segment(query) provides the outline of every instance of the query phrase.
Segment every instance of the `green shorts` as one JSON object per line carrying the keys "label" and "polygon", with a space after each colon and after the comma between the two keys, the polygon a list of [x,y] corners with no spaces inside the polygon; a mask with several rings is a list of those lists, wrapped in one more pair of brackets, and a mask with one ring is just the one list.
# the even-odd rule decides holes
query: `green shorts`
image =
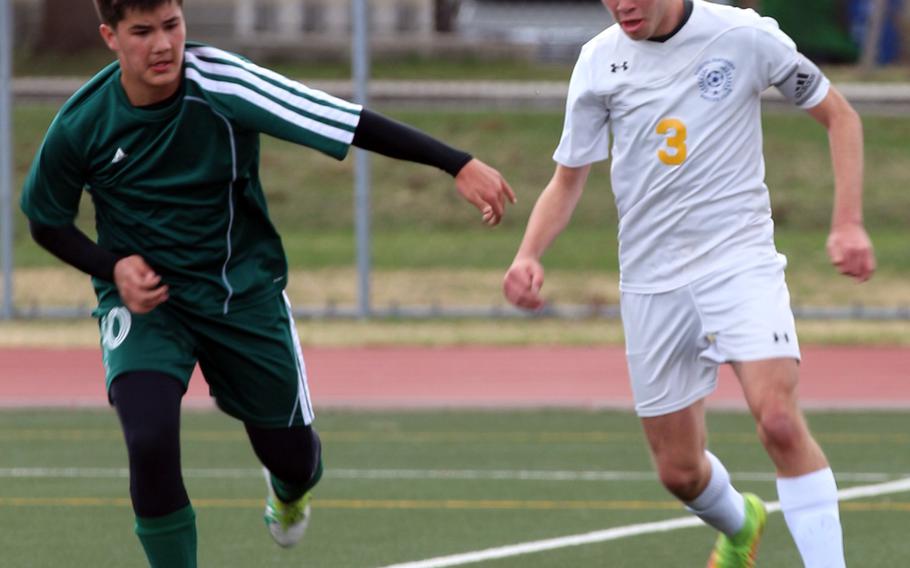
{"label": "green shorts", "polygon": [[120,306],[101,311],[99,321],[107,388],[121,374],[133,371],[156,371],[172,376],[187,386],[197,361],[217,405],[228,414],[258,427],[273,428],[310,424],[314,417],[308,389],[306,369],[287,296],[282,294],[265,302],[223,315],[198,314],[168,301],[147,314],[137,315]]}

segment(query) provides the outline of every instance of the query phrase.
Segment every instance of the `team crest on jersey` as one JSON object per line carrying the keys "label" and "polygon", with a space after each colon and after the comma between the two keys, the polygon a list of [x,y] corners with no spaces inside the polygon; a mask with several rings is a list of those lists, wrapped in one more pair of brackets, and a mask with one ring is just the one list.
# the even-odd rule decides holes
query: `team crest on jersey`
{"label": "team crest on jersey", "polygon": [[735,68],[735,66],[731,61],[719,58],[707,60],[701,64],[696,72],[697,82],[701,93],[701,97],[707,100],[714,101],[720,101],[726,98],[732,92]]}

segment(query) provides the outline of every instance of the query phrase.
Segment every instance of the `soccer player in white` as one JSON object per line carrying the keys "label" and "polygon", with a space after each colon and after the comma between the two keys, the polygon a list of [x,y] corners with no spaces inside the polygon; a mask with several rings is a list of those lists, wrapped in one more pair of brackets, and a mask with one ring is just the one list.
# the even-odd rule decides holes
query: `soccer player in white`
{"label": "soccer player in white", "polygon": [[772,85],[828,129],[835,180],[834,210],[827,250],[838,271],[863,282],[875,271],[874,253],[862,221],[862,125],[856,112],[772,20],[745,10],[694,0],[602,0],[617,22],[583,47],[571,79],[563,135],[555,154],[556,172],[537,201],[518,252],[503,281],[504,294],[512,304],[528,309],[540,308],[544,273],[540,257],[569,221],[581,195],[592,164],[612,156],[612,186],[619,214],[620,288],[629,370],[635,402],[662,483],[694,513],[720,532],[709,567],[752,566],[767,512],[759,498],[736,492],[722,463],[707,450],[704,399],[715,389],[718,364],[730,363],[740,382],[764,447],[776,466],[778,492],[786,522],[808,568],[845,566],[834,475],[809,430],[797,402],[799,348],[784,275],[786,259],[775,250],[769,195],[764,180],[759,94]]}

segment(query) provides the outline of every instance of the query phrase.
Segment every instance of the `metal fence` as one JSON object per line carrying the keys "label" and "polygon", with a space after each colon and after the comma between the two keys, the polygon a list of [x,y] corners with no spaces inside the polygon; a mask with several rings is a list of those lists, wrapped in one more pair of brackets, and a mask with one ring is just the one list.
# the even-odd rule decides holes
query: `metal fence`
{"label": "metal fence", "polygon": [[[233,37],[239,40],[281,44],[299,42],[302,36],[327,37],[353,47],[355,75],[350,81],[316,81],[309,84],[345,98],[376,103],[413,106],[560,109],[564,104],[567,86],[564,82],[451,81],[374,81],[366,88],[368,69],[367,37],[392,37],[404,42],[433,41],[432,0],[196,0],[187,3],[188,17],[196,30],[203,21],[206,33]],[[580,45],[611,22],[600,1],[507,3],[478,0],[463,0],[456,16],[458,35],[465,44],[483,45],[487,42],[504,42],[533,47],[535,57],[548,59],[574,57]],[[351,318],[369,316],[383,318],[507,318],[553,316],[567,318],[618,318],[617,306],[594,302],[589,305],[554,305],[533,316],[497,303],[476,306],[463,302],[414,306],[396,302],[376,307],[370,301],[369,165],[364,155],[357,156],[356,203],[358,253],[357,262],[357,302],[341,305],[333,303],[297,309],[298,317]],[[88,305],[17,305],[13,303],[11,133],[9,111],[13,97],[17,101],[63,101],[82,83],[79,79],[22,78],[12,81],[9,65],[11,33],[0,29],[0,182],[0,248],[3,272],[2,318],[82,318],[90,312]],[[910,115],[910,84],[844,85],[842,90],[863,112]],[[797,316],[824,319],[910,320],[910,307],[835,306],[831,307],[796,307]],[[765,97],[769,106],[782,105],[779,96],[770,91]],[[0,0],[0,15],[10,8],[10,0]],[[12,27],[12,17],[2,16],[2,25]],[[368,1],[372,11],[365,10]]]}
{"label": "metal fence", "polygon": [[13,174],[12,169],[12,123],[11,119],[12,97],[11,81],[12,77],[12,10],[9,0],[0,0],[0,268],[3,272],[3,294],[0,306],[0,318],[9,320],[13,315],[12,291],[13,283],[13,259],[12,244],[13,240],[12,193]]}

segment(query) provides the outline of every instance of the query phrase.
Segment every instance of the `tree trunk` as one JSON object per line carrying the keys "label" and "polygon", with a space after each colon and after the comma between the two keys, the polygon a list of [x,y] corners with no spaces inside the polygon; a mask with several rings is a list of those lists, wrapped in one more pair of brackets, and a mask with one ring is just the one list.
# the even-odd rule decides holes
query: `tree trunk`
{"label": "tree trunk", "polygon": [[37,47],[41,50],[71,53],[89,48],[98,48],[103,46],[99,37],[98,30],[99,23],[97,15],[91,2],[87,0],[82,0],[78,3],[71,0],[43,0],[43,16],[40,36]]}
{"label": "tree trunk", "polygon": [[866,24],[866,29],[860,61],[860,67],[862,75],[868,75],[878,64],[878,55],[883,32],[888,4],[888,0],[869,0],[871,3],[871,7]]}
{"label": "tree trunk", "polygon": [[455,23],[460,5],[460,0],[435,0],[435,30],[438,32],[449,33],[455,31]]}

